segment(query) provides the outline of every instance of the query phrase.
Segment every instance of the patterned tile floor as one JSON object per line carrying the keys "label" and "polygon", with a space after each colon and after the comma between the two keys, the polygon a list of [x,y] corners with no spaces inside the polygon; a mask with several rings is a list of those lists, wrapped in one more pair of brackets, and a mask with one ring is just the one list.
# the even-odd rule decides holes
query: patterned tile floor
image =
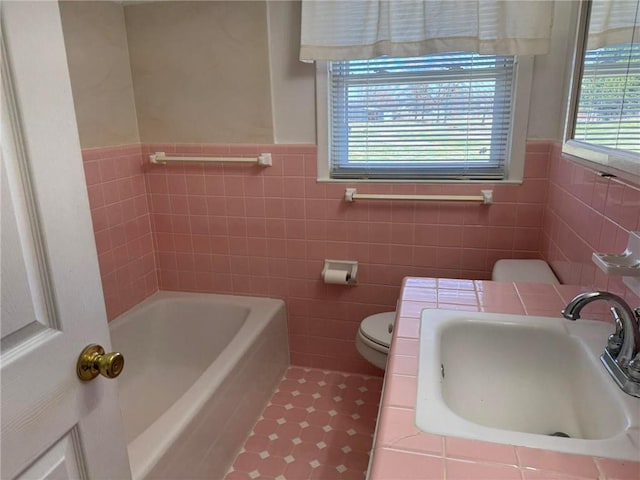
{"label": "patterned tile floor", "polygon": [[226,476],[225,480],[253,480],[257,479],[296,480],[319,479],[323,480],[344,479],[363,480],[367,469],[382,386],[382,378],[290,366]]}

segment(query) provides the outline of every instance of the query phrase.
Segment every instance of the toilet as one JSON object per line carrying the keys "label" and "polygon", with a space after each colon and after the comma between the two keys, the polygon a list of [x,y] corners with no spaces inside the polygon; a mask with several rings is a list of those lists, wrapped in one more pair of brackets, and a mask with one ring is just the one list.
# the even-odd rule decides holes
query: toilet
{"label": "toilet", "polygon": [[384,370],[385,369],[394,325],[396,312],[394,311],[375,314],[367,317],[362,321],[356,337],[356,347],[359,353],[370,363]]}
{"label": "toilet", "polygon": [[[359,353],[370,363],[384,370],[385,369],[391,341],[396,311],[375,314],[367,317],[362,321],[356,337],[356,347]],[[547,263],[543,260],[523,259],[501,259],[495,263],[492,273],[492,281],[511,282],[545,283],[559,285],[559,281]]]}

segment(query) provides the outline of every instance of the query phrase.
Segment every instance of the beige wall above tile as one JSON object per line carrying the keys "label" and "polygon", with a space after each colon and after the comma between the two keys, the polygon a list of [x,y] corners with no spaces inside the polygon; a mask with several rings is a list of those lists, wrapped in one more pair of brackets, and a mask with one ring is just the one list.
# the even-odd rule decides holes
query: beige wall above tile
{"label": "beige wall above tile", "polygon": [[274,141],[272,116],[266,7],[265,2],[242,1],[190,2],[173,1],[126,5],[124,9],[141,142],[198,143],[270,143]]}
{"label": "beige wall above tile", "polygon": [[[230,1],[125,2],[125,7],[116,2],[64,2],[61,7],[82,147],[122,144],[137,140],[135,109],[142,142],[150,143],[315,143],[315,66],[298,61],[300,0]],[[578,1],[556,2],[551,53],[535,58],[527,138],[561,138],[566,94],[568,59],[571,53]],[[135,93],[135,108],[131,84],[131,71]]]}
{"label": "beige wall above tile", "polygon": [[77,1],[62,1],[60,8],[81,146],[87,148],[138,143],[139,139],[124,19],[123,8],[119,3],[106,1],[81,2]]}

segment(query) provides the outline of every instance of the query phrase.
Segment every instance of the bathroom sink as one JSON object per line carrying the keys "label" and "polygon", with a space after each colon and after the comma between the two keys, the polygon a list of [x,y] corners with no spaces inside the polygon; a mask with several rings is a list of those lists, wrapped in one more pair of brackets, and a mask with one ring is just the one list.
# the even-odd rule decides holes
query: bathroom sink
{"label": "bathroom sink", "polygon": [[612,326],[603,322],[580,320],[574,322],[558,318],[463,312],[427,309],[422,312],[416,417],[417,427],[426,432],[566,452],[633,460],[640,458],[640,400],[624,393],[609,376],[599,359]]}

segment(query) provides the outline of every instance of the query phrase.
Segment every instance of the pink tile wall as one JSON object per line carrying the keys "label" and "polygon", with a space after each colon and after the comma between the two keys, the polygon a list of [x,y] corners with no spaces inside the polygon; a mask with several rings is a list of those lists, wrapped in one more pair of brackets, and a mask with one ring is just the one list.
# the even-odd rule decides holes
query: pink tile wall
{"label": "pink tile wall", "polygon": [[108,318],[112,319],[141,301],[158,289],[149,211],[143,169],[144,164],[140,145],[83,149],[83,161],[98,255],[103,290]]}
{"label": "pink tile wall", "polygon": [[[359,193],[478,194],[481,187],[494,189],[495,203],[490,206],[437,203],[373,202],[344,203],[344,188],[357,185],[317,183],[315,145],[142,145],[144,156],[159,150],[169,154],[237,156],[273,152],[273,167],[231,164],[147,165],[146,178],[160,289],[272,296],[284,299],[287,304],[292,364],[362,373],[380,373],[357,355],[354,342],[360,320],[369,314],[395,309],[403,276],[432,276],[477,279],[488,279],[494,262],[500,258],[540,258],[544,206],[547,190],[550,147],[549,142],[530,142],[527,149],[526,178],[523,185],[491,185],[357,184]],[[359,264],[359,284],[355,288],[323,284],[320,278],[324,258],[357,260]]]}
{"label": "pink tile wall", "polygon": [[[138,145],[83,150],[83,156],[107,310],[110,320],[159,289],[274,296],[287,301],[293,364],[363,373],[378,373],[357,355],[353,342],[360,320],[368,314],[394,309],[403,276],[427,276],[487,279],[496,258],[540,258],[541,251],[563,283],[581,284],[617,292],[636,305],[640,302],[616,277],[607,277],[590,262],[591,251],[622,252],[629,230],[640,230],[640,187],[614,179],[608,179],[561,156],[559,146],[545,141],[528,143],[524,184],[476,186],[404,184],[325,184],[316,182],[316,147],[312,145]],[[363,202],[348,204],[341,199],[347,186],[356,186],[362,193],[477,194],[480,188],[494,188],[495,204],[488,206],[435,203]],[[267,150],[275,155],[273,168],[242,165],[149,165],[147,155],[155,151],[194,155],[253,155]],[[319,278],[324,258],[353,259],[360,262],[358,287],[326,286]]]}
{"label": "pink tile wall", "polygon": [[618,276],[607,276],[591,262],[592,252],[620,253],[626,248],[629,231],[640,231],[640,187],[616,178],[603,178],[594,170],[582,166],[561,155],[561,146],[556,144],[552,146],[548,202],[546,206],[543,233],[543,254],[563,283],[583,285],[620,294],[627,299],[632,306],[640,305],[640,299],[629,290]]}

